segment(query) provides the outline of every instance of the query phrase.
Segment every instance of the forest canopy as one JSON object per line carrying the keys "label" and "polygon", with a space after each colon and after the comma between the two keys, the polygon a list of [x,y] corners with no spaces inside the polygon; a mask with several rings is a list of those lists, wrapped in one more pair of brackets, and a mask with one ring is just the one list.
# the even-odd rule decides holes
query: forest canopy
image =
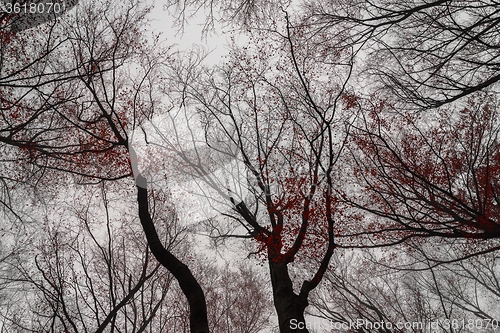
{"label": "forest canopy", "polygon": [[[262,332],[298,333],[329,332],[495,332],[500,326],[500,192],[499,35],[500,5],[494,1],[324,1],[170,0],[160,4],[137,0],[85,0],[64,2],[65,12],[56,13],[53,1],[5,0],[0,15],[0,212],[0,332]],[[170,20],[167,27],[189,40],[189,23],[202,17],[201,36],[219,35],[227,54],[212,62],[200,45],[181,51],[153,27],[152,14],[161,9]],[[35,13],[29,8],[50,8],[55,12]]]}

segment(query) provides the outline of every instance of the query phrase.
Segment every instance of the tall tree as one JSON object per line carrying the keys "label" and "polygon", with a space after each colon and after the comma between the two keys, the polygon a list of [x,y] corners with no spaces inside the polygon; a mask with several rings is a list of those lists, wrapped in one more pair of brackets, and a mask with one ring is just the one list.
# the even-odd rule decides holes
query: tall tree
{"label": "tall tree", "polygon": [[[168,156],[176,164],[183,165],[183,171],[198,180],[205,189],[204,194],[211,203],[225,201],[227,210],[222,212],[225,219],[211,218],[209,222],[213,237],[251,238],[258,245],[254,252],[268,262],[275,306],[278,316],[280,332],[308,332],[304,316],[310,292],[318,286],[327,268],[335,247],[334,235],[335,223],[342,210],[332,190],[339,185],[341,171],[337,164],[346,137],[346,115],[342,112],[351,107],[351,96],[345,87],[352,71],[351,54],[348,49],[341,53],[328,53],[334,46],[322,35],[308,35],[307,27],[294,27],[284,11],[279,22],[269,31],[251,34],[249,44],[242,48],[234,48],[227,63],[213,70],[199,70],[196,57],[174,68],[171,77],[175,78],[166,89],[192,119],[197,115],[206,129],[201,136],[206,146],[200,146],[199,134],[186,124],[191,146],[185,139],[160,130],[161,126],[157,125],[162,140],[159,145],[166,146],[173,153]],[[313,258],[309,273],[299,276],[303,279],[300,287],[294,286],[291,270],[292,265],[299,265],[305,258]],[[232,164],[231,160],[239,160],[241,164]]]}
{"label": "tall tree", "polygon": [[[59,177],[59,172],[70,173],[78,183],[119,180],[133,175],[129,153],[128,134],[145,116],[155,112],[159,104],[154,95],[154,81],[159,80],[154,68],[165,59],[167,50],[160,50],[157,37],[153,43],[148,42],[142,30],[147,22],[146,15],[150,9],[135,1],[128,2],[80,3],[75,10],[75,15],[66,17],[55,25],[39,27],[50,32],[47,44],[27,46],[25,37],[28,31],[17,32],[7,38],[16,37],[16,46],[11,41],[5,54],[14,55],[22,59],[27,65],[13,63],[12,56],[1,79],[2,95],[10,99],[1,106],[10,113],[2,118],[2,143],[15,148],[14,152],[27,168],[38,170],[45,177]],[[191,307],[191,332],[208,332],[205,300],[201,289],[188,267],[173,255],[160,241],[148,205],[148,193],[140,175],[136,177],[142,187],[137,187],[140,219],[152,252],[163,266],[170,270],[187,296]],[[30,57],[30,47],[34,48],[34,61]]]}

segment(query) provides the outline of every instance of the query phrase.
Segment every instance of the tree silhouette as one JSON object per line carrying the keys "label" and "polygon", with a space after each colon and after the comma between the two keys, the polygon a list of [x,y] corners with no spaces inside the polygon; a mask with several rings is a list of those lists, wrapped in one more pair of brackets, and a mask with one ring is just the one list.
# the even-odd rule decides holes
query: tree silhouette
{"label": "tree silhouette", "polygon": [[[78,183],[118,180],[132,175],[129,151],[128,132],[156,107],[153,97],[153,81],[157,79],[155,69],[159,62],[165,60],[166,50],[159,50],[159,46],[144,43],[146,37],[141,33],[149,9],[144,7],[138,2],[131,1],[127,3],[82,3],[77,7],[75,16],[54,26],[54,31],[47,40],[57,40],[53,48],[39,48],[40,56],[34,63],[27,59],[27,66],[6,67],[10,72],[2,76],[2,96],[20,96],[6,107],[12,108],[9,118],[3,118],[1,142],[18,148],[19,158],[30,168],[37,169],[45,177],[58,177],[59,172],[70,173]],[[169,268],[187,295],[191,308],[191,332],[208,332],[205,300],[201,289],[189,269],[174,256],[160,241],[148,207],[148,194],[144,185],[138,189],[139,215],[152,252],[163,265]],[[28,48],[22,38],[27,32],[17,32],[17,44],[5,52],[22,55],[21,51]],[[8,89],[16,89],[14,94],[7,94]],[[29,91],[22,95],[22,89]],[[144,179],[138,176],[139,183]],[[133,72],[129,66],[136,67]]]}
{"label": "tree silhouette", "polygon": [[419,107],[436,107],[453,102],[474,93],[496,85],[499,79],[497,38],[499,17],[496,3],[487,1],[465,2],[452,2],[443,0],[403,2],[388,0],[366,1],[309,2],[306,6],[309,10],[307,14],[318,31],[346,34],[351,37],[340,43],[340,47],[346,43],[353,44],[365,49],[368,56],[365,68],[375,79],[377,86],[386,88],[392,96]]}
{"label": "tree silhouette", "polygon": [[[206,147],[201,149],[196,133],[191,134],[191,151],[176,145],[180,138],[169,140],[165,132],[159,144],[175,152],[172,157],[175,164],[182,164],[185,172],[207,186],[204,196],[211,202],[225,201],[227,210],[221,212],[226,219],[211,218],[207,221],[212,238],[251,238],[257,245],[254,254],[268,262],[275,307],[278,315],[280,332],[306,332],[304,315],[310,292],[318,286],[327,268],[335,247],[334,232],[336,219],[341,215],[342,208],[332,189],[338,186],[340,171],[337,163],[345,141],[348,116],[342,113],[351,107],[351,95],[347,93],[346,84],[350,77],[352,66],[348,49],[342,54],[328,54],[331,44],[321,36],[303,43],[310,36],[306,28],[293,26],[288,16],[284,12],[281,20],[273,32],[251,35],[252,42],[240,49],[234,47],[229,61],[215,70],[205,71],[197,63],[198,57],[190,57],[172,70],[175,78],[166,89],[189,112],[197,113],[205,127],[204,139]],[[299,263],[310,257],[310,272],[304,275],[300,288],[295,287],[290,270],[293,263]],[[226,156],[240,161],[242,165],[228,165],[220,175],[209,172],[214,156]],[[212,149],[215,153],[208,159],[202,149]]]}
{"label": "tree silhouette", "polygon": [[496,111],[496,99],[491,95],[483,94],[469,99],[465,104],[436,110],[433,115],[418,113],[399,113],[388,102],[371,103],[371,112],[360,119],[358,127],[352,133],[351,160],[353,164],[353,174],[358,181],[360,190],[354,195],[345,192],[343,197],[355,206],[371,213],[362,217],[371,228],[351,226],[350,235],[360,234],[372,245],[402,241],[412,237],[434,237],[462,239],[472,245],[464,256],[496,250],[499,246],[494,242],[482,241],[499,238],[497,178],[498,158],[498,115]]}

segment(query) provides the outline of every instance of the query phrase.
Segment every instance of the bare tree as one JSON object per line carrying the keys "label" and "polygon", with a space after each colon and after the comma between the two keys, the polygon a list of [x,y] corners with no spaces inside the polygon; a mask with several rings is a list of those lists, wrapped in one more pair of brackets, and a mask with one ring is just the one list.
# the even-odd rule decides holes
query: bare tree
{"label": "bare tree", "polygon": [[[26,167],[36,170],[46,178],[61,177],[61,172],[71,175],[80,183],[117,180],[132,176],[128,135],[144,116],[155,112],[159,104],[154,95],[155,67],[165,59],[167,51],[158,45],[144,44],[145,37],[141,30],[147,22],[146,15],[149,9],[137,1],[104,3],[79,3],[72,18],[68,16],[50,30],[59,39],[52,49],[41,49],[41,59],[27,60],[28,66],[12,69],[2,80],[2,89],[15,89],[14,97],[19,96],[10,115],[2,119],[2,143],[19,148],[15,152]],[[180,283],[191,304],[192,332],[208,332],[205,301],[202,290],[187,267],[164,246],[154,225],[148,203],[148,193],[141,177],[137,177],[142,187],[138,187],[139,215],[152,252],[162,264],[168,268]],[[6,53],[15,54],[19,47]],[[50,51],[50,57],[45,58],[45,53]],[[20,37],[27,32],[17,32]],[[29,99],[35,99],[36,103],[31,103]],[[62,180],[58,186],[65,185]],[[23,94],[22,89],[29,91]]]}
{"label": "bare tree", "polygon": [[[13,331],[32,332],[58,332],[62,330],[69,332],[98,332],[111,331],[140,332],[151,329],[164,330],[168,317],[174,315],[164,302],[171,288],[172,277],[162,273],[159,264],[152,259],[143,238],[139,236],[137,225],[127,217],[116,218],[118,208],[112,201],[117,194],[102,186],[91,188],[85,187],[85,194],[76,192],[75,196],[87,196],[87,201],[66,208],[62,200],[58,205],[57,211],[65,211],[66,221],[52,220],[46,216],[37,227],[37,232],[33,232],[31,250],[34,257],[25,256],[17,262],[16,269],[20,273],[10,277],[15,278],[16,286],[11,293],[12,300],[3,321],[3,327]],[[174,221],[169,221],[170,229],[174,232]],[[166,241],[176,242],[175,236]]]}
{"label": "bare tree", "polygon": [[204,18],[202,31],[202,35],[206,36],[211,33],[217,33],[218,25],[227,26],[238,29],[252,29],[256,27],[267,27],[268,23],[275,17],[276,13],[289,7],[292,1],[288,0],[274,0],[270,1],[250,0],[229,1],[223,0],[167,0],[163,6],[163,10],[168,10],[174,18],[173,26],[177,28],[177,33],[184,33],[185,26],[189,24],[192,19],[203,12]]}
{"label": "bare tree", "polygon": [[[212,332],[226,332],[257,333],[270,326],[270,318],[272,310],[272,301],[270,295],[270,291],[263,287],[264,279],[260,276],[247,264],[241,264],[236,270],[230,270],[227,266],[222,269],[220,273],[210,274],[210,278],[216,281],[210,282],[211,288],[207,285],[206,289],[210,318],[213,326]],[[210,312],[211,307],[217,311]]]}
{"label": "bare tree", "polygon": [[438,330],[445,332],[474,332],[480,330],[494,330],[498,323],[494,315],[497,311],[498,287],[495,279],[498,274],[497,255],[493,253],[482,255],[452,263],[436,262],[436,256],[449,258],[455,256],[459,256],[447,242],[440,244],[440,254],[435,251],[436,245],[431,241],[425,243],[411,244],[413,251],[396,246],[383,252],[372,250],[352,250],[334,258],[334,267],[325,275],[325,289],[315,294],[311,301],[313,314],[329,321],[328,326],[340,332],[349,329],[359,332],[430,332]]}
{"label": "bare tree", "polygon": [[498,54],[498,3],[487,1],[464,2],[436,1],[420,1],[404,2],[388,0],[374,1],[340,1],[328,2],[306,2],[309,17],[318,30],[346,34],[352,37],[346,41],[353,42],[364,47],[368,54],[365,68],[371,76],[375,85],[387,88],[392,95],[419,107],[435,107],[456,101],[472,93],[496,86],[499,79]]}
{"label": "bare tree", "polygon": [[[334,237],[335,221],[342,209],[333,192],[340,179],[337,163],[345,140],[348,115],[341,113],[350,107],[351,97],[346,86],[352,70],[350,50],[333,54],[328,53],[332,46],[322,35],[310,35],[306,28],[293,26],[289,17],[284,12],[282,19],[271,31],[250,35],[251,43],[240,49],[235,46],[228,63],[213,70],[198,70],[198,58],[194,57],[172,69],[170,85],[166,89],[170,96],[181,105],[182,113],[197,114],[204,128],[201,138],[207,146],[200,146],[199,130],[187,125],[190,144],[182,137],[159,131],[162,145],[172,151],[171,157],[175,164],[183,165],[183,171],[206,186],[203,195],[214,205],[225,202],[227,210],[220,210],[225,218],[208,218],[213,238],[249,238],[258,244],[253,253],[268,262],[275,307],[278,315],[280,332],[307,332],[304,315],[309,293],[318,286],[327,268],[335,247]],[[290,270],[293,263],[300,262],[305,258],[313,258],[314,265],[308,266],[309,272],[301,275],[302,285],[296,289]],[[230,160],[239,160],[241,165],[230,164]]]}

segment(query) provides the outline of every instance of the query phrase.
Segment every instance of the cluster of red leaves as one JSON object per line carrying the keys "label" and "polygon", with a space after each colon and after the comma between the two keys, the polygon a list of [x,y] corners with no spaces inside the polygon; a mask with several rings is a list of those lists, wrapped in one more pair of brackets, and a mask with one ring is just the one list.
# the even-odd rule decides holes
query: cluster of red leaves
{"label": "cluster of red leaves", "polygon": [[314,194],[312,201],[307,198],[311,184],[307,177],[303,176],[299,176],[295,178],[290,177],[276,181],[280,183],[283,195],[279,198],[275,199],[271,208],[267,212],[279,217],[282,224],[278,224],[274,228],[266,227],[267,232],[260,232],[254,239],[259,243],[258,256],[264,261],[269,260],[272,262],[294,262],[296,255],[291,253],[298,239],[302,239],[299,247],[300,255],[312,259],[321,260],[328,242],[328,226],[326,212],[326,198],[319,193]]}
{"label": "cluster of red leaves", "polygon": [[11,39],[14,35],[15,34],[9,31],[4,31],[0,30],[0,43],[5,45],[10,43]]}
{"label": "cluster of red leaves", "polygon": [[453,109],[440,109],[433,115],[395,113],[391,110],[380,108],[374,109],[364,127],[358,129],[352,141],[357,152],[354,175],[362,186],[364,199],[349,197],[357,205],[378,215],[365,231],[379,236],[387,241],[393,241],[414,235],[474,238],[495,238],[500,236],[498,189],[498,173],[500,169],[500,147],[498,142],[499,118],[492,101],[470,98],[466,105]]}
{"label": "cluster of red leaves", "polygon": [[346,110],[349,110],[353,108],[358,105],[358,98],[355,94],[346,92],[340,96],[344,104]]}

